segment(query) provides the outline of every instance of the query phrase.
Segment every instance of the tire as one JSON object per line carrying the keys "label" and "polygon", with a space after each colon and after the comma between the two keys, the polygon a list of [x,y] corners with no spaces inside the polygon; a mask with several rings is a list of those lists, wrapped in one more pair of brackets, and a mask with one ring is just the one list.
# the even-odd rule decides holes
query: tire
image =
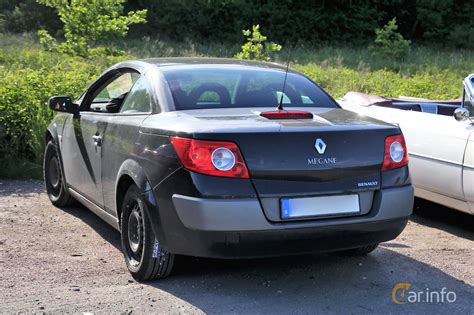
{"label": "tire", "polygon": [[44,179],[47,193],[50,200],[52,204],[58,207],[66,207],[75,205],[75,201],[69,193],[65,182],[60,159],[57,146],[53,141],[49,141],[46,146],[44,158],[43,168],[44,172]]}
{"label": "tire", "polygon": [[165,278],[171,273],[174,263],[175,255],[167,252],[162,249],[154,234],[148,215],[148,210],[140,191],[136,185],[130,186],[125,195],[122,207],[121,222],[121,237],[122,249],[128,269],[132,275],[136,280],[143,281]]}
{"label": "tire", "polygon": [[368,254],[375,250],[378,246],[378,242],[377,244],[374,244],[356,248],[340,251],[336,252],[337,255],[346,256],[363,256]]}

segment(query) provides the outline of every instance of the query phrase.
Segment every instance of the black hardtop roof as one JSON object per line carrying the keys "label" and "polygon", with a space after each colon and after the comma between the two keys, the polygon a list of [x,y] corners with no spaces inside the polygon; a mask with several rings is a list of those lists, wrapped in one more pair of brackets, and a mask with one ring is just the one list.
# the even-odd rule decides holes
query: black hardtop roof
{"label": "black hardtop roof", "polygon": [[[286,66],[271,62],[256,61],[227,58],[207,58],[199,57],[201,58],[191,57],[188,58],[184,57],[172,57],[168,58],[154,58],[124,61],[115,65],[110,69],[117,68],[134,68],[140,72],[144,72],[151,67],[167,68],[169,67],[194,66],[192,65],[200,66],[207,65],[215,67],[239,66],[243,67],[269,69],[284,71],[286,70]],[[289,72],[294,72],[291,68]]]}

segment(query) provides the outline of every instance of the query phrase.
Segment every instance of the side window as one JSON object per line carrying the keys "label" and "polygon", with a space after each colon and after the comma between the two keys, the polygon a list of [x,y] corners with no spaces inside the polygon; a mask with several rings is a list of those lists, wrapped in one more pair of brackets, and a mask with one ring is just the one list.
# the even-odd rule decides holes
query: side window
{"label": "side window", "polygon": [[137,81],[132,88],[125,99],[123,104],[120,110],[120,113],[147,113],[151,112],[151,102],[150,91],[148,83],[145,77],[141,76]]}
{"label": "side window", "polygon": [[125,73],[119,76],[109,83],[99,91],[92,101],[91,108],[92,111],[107,112],[111,111],[106,109],[106,104],[107,104],[113,101],[116,105],[112,111],[115,111],[121,106],[123,101],[127,94],[130,90],[139,77],[138,73],[131,72],[129,73]]}

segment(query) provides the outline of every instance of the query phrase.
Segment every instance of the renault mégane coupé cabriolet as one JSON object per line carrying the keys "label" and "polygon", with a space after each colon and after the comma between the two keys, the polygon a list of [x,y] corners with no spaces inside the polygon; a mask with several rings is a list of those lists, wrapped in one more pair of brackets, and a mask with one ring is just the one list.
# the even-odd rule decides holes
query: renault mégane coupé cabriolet
{"label": "renault m\u00e9gane coup\u00e9 cabriolet", "polygon": [[122,62],[106,70],[75,102],[69,97],[52,97],[48,105],[59,113],[47,129],[44,165],[47,192],[53,205],[64,207],[77,200],[121,232],[122,247],[128,269],[136,279],[145,280],[165,277],[171,272],[175,255],[227,258],[245,258],[286,255],[326,251],[341,251],[346,254],[367,254],[376,248],[377,244],[397,237],[404,228],[412,211],[413,193],[408,170],[408,159],[403,135],[398,127],[342,109],[326,92],[305,76],[277,64],[227,59],[154,59]]}

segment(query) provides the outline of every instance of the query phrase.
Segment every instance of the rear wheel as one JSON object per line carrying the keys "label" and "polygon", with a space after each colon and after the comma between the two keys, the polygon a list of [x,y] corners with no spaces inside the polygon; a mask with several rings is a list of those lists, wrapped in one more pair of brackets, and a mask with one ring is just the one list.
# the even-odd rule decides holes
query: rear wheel
{"label": "rear wheel", "polygon": [[122,248],[128,269],[135,279],[143,281],[168,277],[171,272],[173,267],[175,255],[167,252],[162,249],[152,229],[145,202],[138,188],[133,184],[128,190],[125,196],[122,208],[121,223],[121,236]]}
{"label": "rear wheel", "polygon": [[378,242],[377,244],[374,244],[356,248],[340,251],[336,252],[336,254],[343,256],[361,256],[366,255],[370,253],[375,250],[378,246]]}
{"label": "rear wheel", "polygon": [[46,147],[43,166],[45,183],[48,196],[53,205],[60,207],[65,207],[75,205],[73,197],[69,193],[66,186],[58,152],[58,149],[56,145],[53,141],[49,141]]}

